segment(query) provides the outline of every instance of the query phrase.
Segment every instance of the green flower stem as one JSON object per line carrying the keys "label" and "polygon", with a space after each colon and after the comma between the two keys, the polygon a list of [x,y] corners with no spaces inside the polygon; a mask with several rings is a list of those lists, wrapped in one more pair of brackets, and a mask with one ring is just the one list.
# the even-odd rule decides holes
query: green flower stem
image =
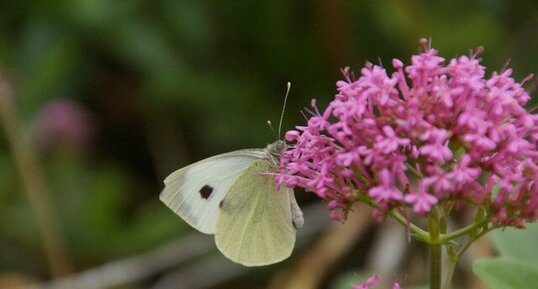
{"label": "green flower stem", "polygon": [[416,225],[410,222],[398,212],[392,209],[389,213],[390,216],[400,223],[405,226],[408,226],[413,234],[420,239],[427,243],[430,243],[430,233],[422,229]]}
{"label": "green flower stem", "polygon": [[489,232],[495,228],[496,227],[491,226],[487,226],[489,227],[484,228],[480,233],[475,236],[471,237],[468,241],[457,253],[457,257],[460,258],[472,244],[473,243],[481,237]]}
{"label": "green flower stem", "polygon": [[[430,289],[450,289],[455,269],[458,261],[472,243],[494,228],[489,222],[489,216],[478,217],[479,221],[460,229],[446,234],[448,216],[452,208],[448,203],[446,207],[435,206],[428,215],[428,231],[424,230],[418,226],[412,223],[397,210],[388,211],[388,215],[410,230],[412,236],[428,244],[430,255]],[[448,261],[446,275],[442,281],[442,252],[443,246],[447,249]],[[367,197],[363,196],[357,199],[363,203],[373,208],[378,206]],[[455,249],[460,246],[454,239],[464,236],[469,236],[468,241],[458,250]]]}
{"label": "green flower stem", "polygon": [[441,259],[441,245],[435,244],[430,244],[430,289],[440,289],[441,287],[441,272],[442,268]]}
{"label": "green flower stem", "polygon": [[[406,227],[409,227],[413,235],[425,242],[430,244],[430,234],[416,225],[412,223],[406,218],[399,213],[397,210],[392,210],[387,213],[398,222]],[[359,195],[358,200],[364,204],[372,208],[378,208],[378,206],[371,200],[368,197],[360,196]]]}
{"label": "green flower stem", "polygon": [[[493,229],[495,227],[488,226],[475,236],[470,238],[466,244],[458,251],[454,251],[450,245],[447,245],[448,265],[444,283],[442,289],[450,289],[451,287],[453,275],[458,261],[472,244],[475,241]],[[483,227],[484,222],[479,222],[474,225],[481,223]],[[478,226],[474,226],[475,228],[480,227]],[[473,227],[472,225],[467,227]]]}
{"label": "green flower stem", "polygon": [[443,284],[442,289],[449,289],[451,288],[452,280],[455,269],[456,266],[459,259],[459,254],[457,254],[450,249],[452,249],[451,247],[447,247],[448,263],[447,270],[444,283]]}
{"label": "green flower stem", "polygon": [[414,173],[417,177],[422,178],[424,178],[424,175],[417,170],[414,166],[408,163],[407,162],[406,166],[410,172]]}
{"label": "green flower stem", "polygon": [[467,234],[487,224],[488,222],[488,218],[484,218],[484,219],[478,222],[472,224],[460,229],[450,233],[442,235],[439,238],[439,243],[444,244],[451,240],[452,240],[456,238]]}
{"label": "green flower stem", "polygon": [[442,246],[439,242],[439,237],[440,235],[439,230],[440,226],[439,221],[439,207],[434,207],[428,216],[428,224],[431,242],[429,246],[430,248],[430,289],[441,289],[441,282],[442,260],[441,252]]}

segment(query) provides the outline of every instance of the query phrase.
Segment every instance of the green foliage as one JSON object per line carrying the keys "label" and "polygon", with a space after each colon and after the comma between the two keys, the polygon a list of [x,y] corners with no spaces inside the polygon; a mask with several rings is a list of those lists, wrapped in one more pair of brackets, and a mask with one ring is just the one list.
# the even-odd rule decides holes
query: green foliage
{"label": "green foliage", "polygon": [[528,224],[527,229],[517,229],[509,228],[492,232],[492,240],[501,257],[488,259],[483,259],[478,261],[473,264],[473,272],[492,289],[522,289],[533,288],[538,282],[538,253],[536,241],[538,238],[538,223]]}
{"label": "green foliage", "polygon": [[[89,170],[79,163],[67,158],[58,158],[51,163],[54,185],[57,190],[56,200],[60,207],[64,208],[61,216],[66,228],[66,233],[69,239],[70,246],[84,262],[93,263],[103,259],[111,258],[117,258],[150,249],[156,244],[179,234],[188,227],[183,223],[178,221],[176,216],[164,208],[156,199],[146,203],[136,204],[135,200],[136,184],[132,184],[127,174],[110,164],[106,164]],[[133,206],[137,208],[134,213],[130,211]]]}
{"label": "green foliage", "polygon": [[491,259],[485,259],[475,262],[473,266],[473,272],[492,289],[525,289],[534,288],[538,282],[538,266],[534,266],[528,263],[518,261],[518,260],[510,258],[493,258]]}
{"label": "green foliage", "polygon": [[522,229],[509,228],[493,231],[491,234],[492,240],[500,255],[502,256],[527,262],[538,266],[538,246],[537,242],[538,238],[538,223],[531,223],[533,224],[528,224],[526,228]]}

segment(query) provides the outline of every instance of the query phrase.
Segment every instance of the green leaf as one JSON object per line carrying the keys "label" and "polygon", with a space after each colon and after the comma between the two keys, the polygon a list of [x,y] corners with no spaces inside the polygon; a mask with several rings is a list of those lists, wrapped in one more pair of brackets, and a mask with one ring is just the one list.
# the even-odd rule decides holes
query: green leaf
{"label": "green leaf", "polygon": [[517,260],[506,258],[493,258],[491,259],[483,259],[478,261],[473,264],[473,273],[477,276],[492,289],[523,289],[536,288],[536,284],[538,284],[538,266],[534,266]]}
{"label": "green leaf", "polygon": [[505,228],[507,229],[493,231],[491,235],[493,243],[501,256],[514,258],[523,261],[525,261],[538,266],[538,246],[536,242],[538,239],[538,223],[533,223],[528,225],[526,229]]}

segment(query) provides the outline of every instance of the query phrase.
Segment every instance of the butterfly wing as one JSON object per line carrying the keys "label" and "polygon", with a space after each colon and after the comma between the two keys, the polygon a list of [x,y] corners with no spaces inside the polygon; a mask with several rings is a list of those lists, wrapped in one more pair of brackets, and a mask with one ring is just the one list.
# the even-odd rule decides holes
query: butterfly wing
{"label": "butterfly wing", "polygon": [[219,204],[224,198],[232,185],[240,174],[254,161],[264,157],[263,150],[240,150],[228,153],[222,154],[202,160],[176,171],[169,175],[164,181],[165,187],[160,195],[160,200],[190,225],[200,231],[207,234],[213,234],[215,231],[217,212],[219,208]]}
{"label": "butterfly wing", "polygon": [[266,265],[278,262],[290,256],[295,242],[295,230],[292,225],[289,193],[294,194],[290,188],[282,189],[277,192],[273,177],[259,175],[270,170],[269,163],[264,159],[253,161],[248,168],[244,170],[231,187],[223,201],[217,217],[217,224],[215,236],[217,246],[224,255],[233,261],[248,266],[257,266]]}

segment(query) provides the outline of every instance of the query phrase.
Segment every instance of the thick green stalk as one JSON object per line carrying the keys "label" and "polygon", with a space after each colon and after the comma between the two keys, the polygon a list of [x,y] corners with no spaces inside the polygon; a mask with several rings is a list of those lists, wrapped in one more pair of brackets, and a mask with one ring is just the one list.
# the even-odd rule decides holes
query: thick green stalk
{"label": "thick green stalk", "polygon": [[428,217],[429,228],[430,238],[432,242],[429,244],[430,258],[430,289],[441,289],[442,256],[441,253],[442,245],[438,244],[440,234],[439,229],[439,210],[436,206],[435,208],[433,208]]}

